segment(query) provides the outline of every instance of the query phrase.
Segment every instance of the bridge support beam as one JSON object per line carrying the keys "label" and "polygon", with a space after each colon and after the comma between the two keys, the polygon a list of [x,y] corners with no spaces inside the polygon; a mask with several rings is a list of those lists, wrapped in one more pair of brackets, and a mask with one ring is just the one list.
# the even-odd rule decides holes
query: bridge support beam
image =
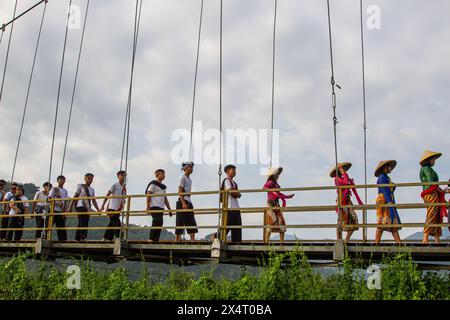
{"label": "bridge support beam", "polygon": [[212,244],[211,247],[211,258],[214,258],[218,260],[218,261],[222,260],[226,258],[226,254],[225,250],[227,246],[225,242],[219,240],[218,238],[214,239]]}
{"label": "bridge support beam", "polygon": [[116,238],[114,244],[113,255],[118,256],[126,257],[127,256],[128,248],[128,244],[126,240]]}
{"label": "bridge support beam", "polygon": [[35,254],[38,255],[49,256],[53,254],[54,254],[54,250],[52,250],[52,241],[46,240],[47,239],[38,238],[35,245]]}
{"label": "bridge support beam", "polygon": [[336,240],[333,250],[333,260],[336,261],[343,261],[345,256],[345,245],[343,240],[339,239],[340,240]]}

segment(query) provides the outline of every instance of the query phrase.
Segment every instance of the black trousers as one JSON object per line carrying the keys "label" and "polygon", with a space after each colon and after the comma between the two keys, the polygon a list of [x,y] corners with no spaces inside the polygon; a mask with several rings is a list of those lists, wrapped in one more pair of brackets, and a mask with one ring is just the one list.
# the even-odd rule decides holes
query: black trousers
{"label": "black trousers", "polygon": [[[53,225],[56,225],[56,228],[65,228],[65,217],[64,217],[61,215],[55,215],[53,218]],[[56,230],[58,241],[67,241],[67,230]]]}
{"label": "black trousers", "polygon": [[14,231],[10,230],[7,233],[6,238],[9,242],[10,241],[14,238],[15,241],[20,241],[23,233],[24,219],[23,217],[18,217],[15,215],[9,217],[9,221],[8,228],[12,228],[19,229]]}
{"label": "black trousers", "polygon": [[[227,212],[227,225],[232,226],[242,226],[241,212],[238,210],[231,210]],[[226,229],[226,236],[231,231],[231,241],[234,242],[241,242],[242,240],[242,229],[234,228],[233,229]]]}
{"label": "black trousers", "polygon": [[[85,228],[89,226],[89,219],[90,219],[89,215],[85,214],[82,214],[78,215],[78,228],[79,228]],[[77,241],[81,241],[86,239],[87,238],[88,230],[82,230],[78,229],[76,232],[75,239]],[[77,207],[76,210],[78,213],[88,212],[86,208],[84,207]]]}
{"label": "black trousers", "polygon": [[[2,239],[6,239],[7,233],[7,231],[3,229],[7,229],[8,228],[9,220],[9,216],[3,216],[5,217],[0,217],[1,223],[0,236],[0,240]],[[2,215],[6,215],[9,213],[5,212],[7,213],[2,213]]]}
{"label": "black trousers", "polygon": [[[162,227],[163,225],[163,213],[151,213],[152,219],[152,227]],[[162,229],[151,229],[150,232],[149,239],[153,241],[159,241]],[[150,210],[164,210],[164,208],[156,207],[151,207]]]}
{"label": "black trousers", "polygon": [[[36,224],[36,228],[44,228],[44,217],[42,216],[36,216],[35,218]],[[38,214],[42,214],[44,209],[45,208],[41,206],[37,206],[35,210],[35,213]],[[35,239],[37,239],[41,238],[42,232],[42,230],[36,230],[35,233]],[[48,222],[45,224],[48,225]],[[48,217],[47,218],[48,220]]]}
{"label": "black trousers", "polygon": [[[177,212],[176,215],[176,225],[177,227],[186,226],[197,226],[194,214],[194,212]],[[191,228],[187,229],[186,229],[188,234],[198,233],[198,229]],[[179,210],[183,209],[182,207],[182,203],[179,199],[176,204],[176,209]],[[175,234],[179,235],[183,234],[185,229],[179,228],[181,229],[176,229]],[[187,201],[186,201],[188,205],[188,209],[193,209],[193,206],[191,202]]]}
{"label": "black trousers", "polygon": [[[109,223],[106,227],[121,227],[120,214],[113,214],[109,215]],[[120,236],[120,229],[107,229],[104,234],[104,238],[108,240],[112,241],[114,237],[119,238]],[[107,210],[110,211],[117,211],[115,210]]]}

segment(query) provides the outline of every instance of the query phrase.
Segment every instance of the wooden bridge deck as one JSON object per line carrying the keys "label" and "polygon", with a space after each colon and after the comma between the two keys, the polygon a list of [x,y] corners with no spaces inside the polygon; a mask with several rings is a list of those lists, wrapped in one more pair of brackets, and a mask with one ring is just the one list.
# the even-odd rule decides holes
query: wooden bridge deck
{"label": "wooden bridge deck", "polygon": [[287,242],[282,245],[278,243],[265,244],[261,241],[245,241],[241,243],[230,243],[224,244],[217,241],[213,243],[207,241],[185,242],[177,243],[168,241],[156,243],[133,241],[102,242],[98,241],[75,242],[40,241],[0,242],[0,256],[11,256],[20,252],[32,252],[35,256],[49,260],[61,258],[82,258],[113,263],[124,260],[169,263],[184,265],[211,263],[220,263],[259,266],[272,252],[283,253],[297,251],[302,251],[313,266],[336,266],[344,259],[344,252],[348,252],[349,256],[366,264],[379,262],[383,256],[404,253],[410,254],[413,261],[422,268],[429,269],[445,269],[450,270],[450,243],[432,244],[424,244],[417,242],[407,242],[399,246],[392,243],[383,243],[377,246],[372,243],[352,242],[346,245],[339,241],[295,242]]}

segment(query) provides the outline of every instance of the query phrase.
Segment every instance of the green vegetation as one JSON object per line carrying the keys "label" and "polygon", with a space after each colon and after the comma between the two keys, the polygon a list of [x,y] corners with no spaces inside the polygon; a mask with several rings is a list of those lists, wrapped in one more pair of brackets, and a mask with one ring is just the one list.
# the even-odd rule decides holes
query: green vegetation
{"label": "green vegetation", "polygon": [[214,277],[212,272],[205,272],[199,276],[171,266],[166,267],[171,270],[166,277],[152,275],[145,269],[137,280],[131,280],[124,267],[119,267],[113,271],[103,272],[96,271],[92,265],[86,262],[78,262],[81,272],[81,288],[77,290],[69,290],[66,285],[69,275],[65,269],[49,263],[40,262],[37,268],[27,268],[26,260],[30,256],[20,255],[0,263],[0,299],[145,299],[356,299],[441,299],[450,300],[450,276],[449,272],[439,273],[433,272],[423,273],[412,263],[409,257],[400,255],[383,261],[381,272],[381,290],[371,290],[366,287],[366,272],[348,258],[336,273],[325,277],[311,267],[304,256],[299,252],[287,254],[273,254],[267,264],[256,274],[250,274],[243,267],[240,276],[235,280]]}

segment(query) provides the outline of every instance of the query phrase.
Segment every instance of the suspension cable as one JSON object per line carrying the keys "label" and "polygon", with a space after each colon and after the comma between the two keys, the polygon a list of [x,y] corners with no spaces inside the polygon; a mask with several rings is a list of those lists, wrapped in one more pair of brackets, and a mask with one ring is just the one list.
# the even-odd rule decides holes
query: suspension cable
{"label": "suspension cable", "polygon": [[272,53],[272,76],[271,109],[271,129],[270,152],[270,167],[272,167],[273,151],[273,141],[274,119],[274,112],[275,90],[275,78],[276,46],[276,33],[277,15],[277,11],[278,1],[274,0],[274,9],[273,30]]}
{"label": "suspension cable", "polygon": [[54,148],[56,133],[57,124],[59,108],[60,95],[61,91],[62,78],[64,66],[66,48],[68,31],[69,25],[70,15],[70,11],[72,4],[72,0],[69,0],[69,4],[66,24],[64,41],[62,53],[62,57],[59,77],[57,97],[56,104],[54,121],[53,128],[52,140],[50,158],[49,171],[48,180],[50,183],[51,179],[52,169]]}
{"label": "suspension cable", "polygon": [[63,154],[60,174],[63,175],[66,155],[67,148],[70,129],[73,110],[74,100],[77,84],[79,71],[79,67],[81,58],[82,51],[84,40],[85,32],[89,10],[90,0],[87,0],[86,8],[85,11],[85,15],[80,43],[78,55],[76,68],[71,99],[71,101],[68,120],[66,133]]}
{"label": "suspension cable", "polygon": [[17,160],[23,131],[24,125],[27,109],[29,98],[32,83],[37,56],[40,42],[43,25],[47,7],[47,3],[45,3],[40,23],[40,25],[36,45],[32,65],[28,85],[23,111],[19,133],[15,154],[12,171],[11,178],[10,182],[14,182],[14,178]]}
{"label": "suspension cable", "polygon": [[220,38],[219,55],[220,59],[219,66],[220,79],[219,82],[219,122],[220,140],[219,145],[220,143],[219,156],[219,167],[218,171],[219,183],[219,189],[221,184],[222,166],[222,134],[223,136],[222,129],[222,99],[223,77],[223,0],[220,0]]}
{"label": "suspension cable", "polygon": [[203,16],[204,0],[201,0],[200,17],[198,34],[197,49],[195,67],[194,78],[193,93],[192,104],[191,119],[190,134],[189,157],[189,161],[192,161],[193,139],[194,121],[195,106],[196,98],[197,84],[197,80],[199,60],[200,49],[201,39],[202,26]]}
{"label": "suspension cable", "polygon": [[[0,90],[0,103],[2,99],[4,86],[9,57],[11,41],[12,36],[14,27],[14,22],[16,14],[17,8],[18,0],[16,0],[15,3],[14,9],[13,18],[11,25],[8,42],[6,55],[5,60],[4,70],[3,71],[2,82]],[[6,25],[6,24],[2,26],[4,32]]]}
{"label": "suspension cable", "polygon": [[133,45],[132,54],[132,58],[130,80],[127,105],[123,137],[122,150],[121,156],[120,169],[123,169],[123,163],[125,163],[125,171],[127,171],[128,163],[129,140],[131,111],[132,95],[133,82],[135,62],[137,47],[138,38],[140,23],[142,7],[142,0],[136,0],[135,18],[134,25]]}
{"label": "suspension cable", "polygon": [[[361,45],[361,51],[362,73],[362,88],[363,110],[363,119],[364,123],[363,127],[364,135],[364,161],[365,181],[365,185],[367,185],[367,129],[366,106],[366,94],[365,59],[364,37],[363,20],[363,0],[360,0],[360,23]],[[367,206],[367,187],[365,190],[365,203]]]}
{"label": "suspension cable", "polygon": [[45,2],[46,5],[48,1],[49,0],[42,0],[40,1],[28,9],[26,10],[16,17],[15,15],[13,18],[13,19],[5,24],[2,25],[2,28],[4,28],[11,24],[14,24],[14,22],[32,10],[41,4]]}
{"label": "suspension cable", "polygon": [[1,29],[0,42],[0,47],[3,39],[4,33],[5,30],[3,25]]}
{"label": "suspension cable", "polygon": [[[336,82],[335,84],[334,61],[333,52],[332,39],[331,18],[330,9],[330,5],[329,0],[327,0],[328,25],[329,41],[330,58],[331,76],[332,101],[333,117],[334,139],[335,162],[336,168],[336,178],[338,175],[338,157],[337,134],[337,122],[338,124],[336,113],[336,95],[335,90]],[[340,205],[339,202],[338,200],[338,205]]]}

